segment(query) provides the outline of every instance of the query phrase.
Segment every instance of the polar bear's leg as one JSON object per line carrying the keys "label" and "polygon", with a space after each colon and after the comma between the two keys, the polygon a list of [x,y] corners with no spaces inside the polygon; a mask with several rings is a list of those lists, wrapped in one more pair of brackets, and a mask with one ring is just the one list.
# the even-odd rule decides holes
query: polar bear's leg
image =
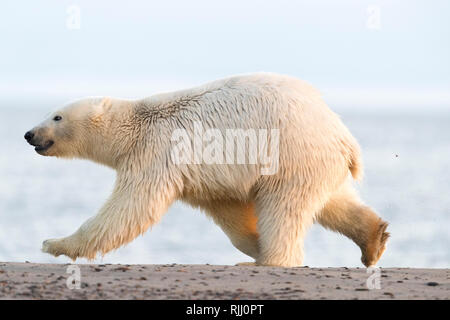
{"label": "polar bear's leg", "polygon": [[98,252],[104,254],[129,242],[144,232],[152,225],[158,222],[175,198],[175,190],[167,183],[156,186],[154,181],[142,178],[118,177],[114,191],[110,198],[100,210],[98,214],[88,220],[72,235],[65,238],[44,241],[42,250],[55,256],[66,255],[74,260],[79,257],[85,257],[93,260]]}
{"label": "polar bear's leg", "polygon": [[259,190],[256,199],[256,211],[258,218],[258,224],[260,253],[256,262],[260,265],[268,265],[290,267],[302,265],[303,259],[303,241],[307,230],[313,223],[315,214],[321,205],[323,197],[318,193],[313,195],[312,188],[305,187],[303,192],[299,192],[299,188],[291,182],[282,182],[278,181],[274,183],[276,190]]}
{"label": "polar bear's leg", "polygon": [[204,207],[209,215],[213,218],[214,222],[219,225],[224,232],[229,238],[232,243],[237,249],[255,259],[258,257],[259,250],[258,243],[257,218],[255,214],[253,202],[248,203],[244,203],[236,201],[227,201],[229,202],[210,203],[205,207]]}
{"label": "polar bear's leg", "polygon": [[386,242],[390,234],[385,232],[388,223],[384,221],[370,208],[364,205],[358,197],[352,186],[347,182],[340,190],[333,195],[322,210],[317,217],[317,222],[326,228],[343,234],[354,241],[360,247],[362,254],[361,260],[365,266],[375,265],[380,258],[384,251]]}

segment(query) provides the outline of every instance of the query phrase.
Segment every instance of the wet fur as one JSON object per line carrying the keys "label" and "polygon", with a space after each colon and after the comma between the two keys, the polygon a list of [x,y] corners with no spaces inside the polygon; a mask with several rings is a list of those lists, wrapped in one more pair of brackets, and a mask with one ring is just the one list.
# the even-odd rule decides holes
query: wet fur
{"label": "wet fur", "polygon": [[[359,180],[363,172],[359,145],[338,117],[325,104],[317,91],[306,82],[286,76],[261,73],[223,79],[192,89],[157,95],[142,100],[94,99],[81,100],[61,110],[68,127],[67,135],[62,128],[48,129],[55,124],[46,122],[38,128],[45,139],[55,139],[55,147],[50,148],[47,155],[84,158],[110,166],[117,171],[117,180],[112,194],[97,215],[87,221],[70,237],[44,241],[43,250],[56,256],[62,254],[74,259],[81,257],[92,259],[99,253],[104,254],[131,241],[158,221],[174,201],[181,200],[201,209],[219,225],[238,249],[254,258],[257,264],[291,267],[301,265],[303,260],[303,239],[308,229],[315,221],[352,239],[362,249],[362,260],[365,265],[375,264],[384,250],[388,235],[385,231],[387,224],[359,200],[349,180],[349,174]],[[170,138],[174,129],[183,128],[192,134],[194,121],[201,121],[205,128],[280,129],[279,170],[273,175],[260,175],[260,165],[174,165],[170,159],[171,144]]]}

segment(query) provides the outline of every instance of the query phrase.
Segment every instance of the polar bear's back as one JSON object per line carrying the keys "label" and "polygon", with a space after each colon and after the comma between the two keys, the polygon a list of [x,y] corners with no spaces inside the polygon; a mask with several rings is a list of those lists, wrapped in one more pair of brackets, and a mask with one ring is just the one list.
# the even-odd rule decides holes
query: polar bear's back
{"label": "polar bear's back", "polygon": [[303,161],[301,157],[310,155],[320,157],[319,153],[324,153],[323,158],[333,154],[343,155],[348,162],[352,162],[351,171],[355,178],[360,178],[362,171],[358,143],[337,115],[330,109],[322,98],[320,92],[307,82],[290,76],[268,73],[253,73],[255,74],[240,75],[214,81],[192,89],[177,92],[178,95],[192,102],[186,110],[185,115],[190,123],[193,120],[202,122],[205,127],[224,129],[230,128],[253,129],[280,129],[280,155],[296,157],[295,162]]}
{"label": "polar bear's back", "polygon": [[306,82],[293,77],[271,73],[255,73],[243,75],[234,76],[210,82],[203,85],[188,89],[154,95],[141,101],[155,112],[160,112],[162,116],[172,115],[176,113],[177,121],[181,119],[204,121],[216,127],[227,125],[232,128],[249,126],[255,128],[268,127],[278,127],[286,122],[296,121],[297,116],[306,117],[308,112],[321,113],[329,113],[327,117],[336,117],[327,107],[321,98],[319,91]]}
{"label": "polar bear's back", "polygon": [[[161,94],[146,99],[144,103],[146,111],[152,118],[164,118],[163,125],[160,129],[169,140],[171,132],[182,127],[193,137],[195,123],[201,123],[204,130],[217,129],[224,133],[227,129],[279,129],[279,168],[274,176],[282,179],[295,176],[301,178],[327,179],[328,175],[348,175],[349,169],[355,178],[359,177],[362,171],[358,143],[336,114],[329,109],[317,90],[306,82],[289,76],[267,73],[258,73],[231,77],[211,82],[191,89]],[[224,192],[232,192],[236,189],[245,194],[261,176],[258,165],[244,165],[236,166],[197,164],[183,167],[183,175],[187,176],[196,192],[213,194],[199,189],[222,188]],[[211,180],[212,176],[223,184],[218,186]]]}

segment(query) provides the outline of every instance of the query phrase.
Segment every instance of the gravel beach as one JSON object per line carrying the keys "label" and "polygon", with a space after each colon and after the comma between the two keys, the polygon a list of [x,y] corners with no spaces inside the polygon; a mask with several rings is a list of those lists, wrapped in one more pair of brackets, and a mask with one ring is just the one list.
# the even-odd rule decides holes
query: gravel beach
{"label": "gravel beach", "polygon": [[[245,266],[195,265],[110,265],[87,265],[16,263],[0,263],[0,299],[236,299],[450,299],[450,269],[432,269],[384,268],[374,273],[368,273],[365,268],[311,268],[307,267],[289,268]],[[70,279],[76,279],[79,273],[81,281],[70,284]],[[368,283],[376,289],[368,289],[367,280],[372,276]]]}

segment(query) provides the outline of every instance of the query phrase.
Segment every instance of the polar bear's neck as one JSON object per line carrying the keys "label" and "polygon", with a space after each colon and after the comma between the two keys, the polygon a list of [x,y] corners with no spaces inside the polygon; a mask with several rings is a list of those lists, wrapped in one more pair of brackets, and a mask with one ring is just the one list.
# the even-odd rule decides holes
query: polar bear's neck
{"label": "polar bear's neck", "polygon": [[117,99],[112,99],[110,107],[103,113],[98,122],[90,128],[90,132],[87,136],[88,141],[84,145],[82,152],[83,158],[105,165],[117,170],[120,165],[121,160],[132,152],[133,147],[136,136],[136,130],[132,130],[135,126],[132,115],[135,102],[127,100]]}

